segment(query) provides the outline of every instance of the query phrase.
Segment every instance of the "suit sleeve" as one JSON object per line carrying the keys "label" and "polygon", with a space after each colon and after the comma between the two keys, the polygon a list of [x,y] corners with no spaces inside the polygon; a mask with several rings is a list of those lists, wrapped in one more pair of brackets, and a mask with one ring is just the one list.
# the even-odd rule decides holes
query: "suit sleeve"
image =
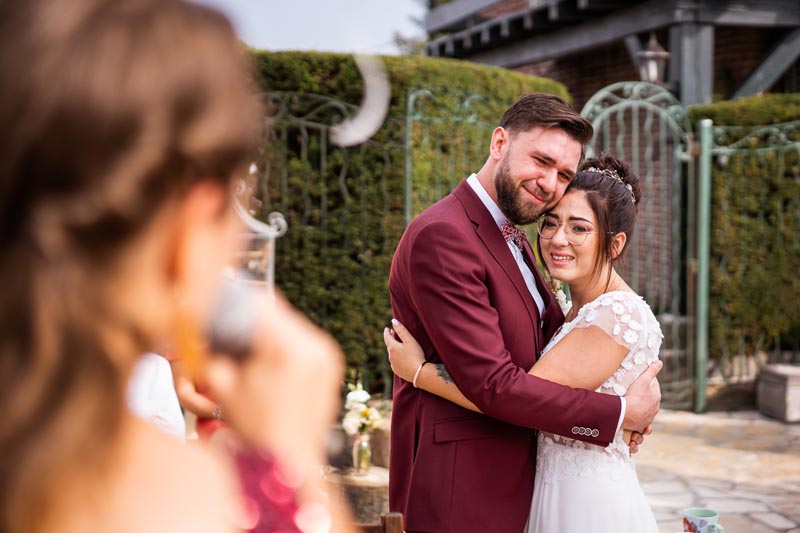
{"label": "suit sleeve", "polygon": [[606,445],[614,439],[622,404],[618,397],[563,386],[531,375],[513,363],[502,336],[498,312],[491,304],[491,296],[485,280],[484,250],[465,244],[475,242],[475,236],[467,234],[469,230],[447,222],[436,222],[422,229],[413,243],[410,258],[410,291],[422,324],[438,354],[461,391],[487,415],[511,423],[583,440],[595,444]]}

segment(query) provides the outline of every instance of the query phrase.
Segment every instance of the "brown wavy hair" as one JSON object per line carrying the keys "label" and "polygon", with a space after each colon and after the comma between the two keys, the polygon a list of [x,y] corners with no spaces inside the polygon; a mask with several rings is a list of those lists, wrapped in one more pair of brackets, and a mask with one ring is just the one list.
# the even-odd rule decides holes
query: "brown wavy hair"
{"label": "brown wavy hair", "polygon": [[0,127],[4,136],[0,153],[0,357],[0,531],[41,531],[59,492],[80,490],[81,481],[103,474],[120,432],[127,373],[137,354],[151,347],[150,333],[129,316],[114,297],[114,277],[122,256],[168,201],[178,199],[197,181],[213,179],[225,186],[253,155],[262,115],[249,80],[246,55],[228,20],[212,9],[177,0],[0,0]]}

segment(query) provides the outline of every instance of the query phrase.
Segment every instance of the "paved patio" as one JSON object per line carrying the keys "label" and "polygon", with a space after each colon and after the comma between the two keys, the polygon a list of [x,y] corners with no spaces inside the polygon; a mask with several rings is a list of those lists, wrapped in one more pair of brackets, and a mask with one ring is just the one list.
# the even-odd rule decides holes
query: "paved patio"
{"label": "paved patio", "polygon": [[766,533],[783,532],[800,533],[800,424],[784,424],[761,415],[754,411],[721,412],[699,415],[687,412],[663,410],[658,416],[654,425],[654,431],[635,458],[641,483],[658,519],[661,533],[673,533],[683,530],[678,510],[691,506],[704,506],[716,509],[721,513],[721,522],[729,533]]}

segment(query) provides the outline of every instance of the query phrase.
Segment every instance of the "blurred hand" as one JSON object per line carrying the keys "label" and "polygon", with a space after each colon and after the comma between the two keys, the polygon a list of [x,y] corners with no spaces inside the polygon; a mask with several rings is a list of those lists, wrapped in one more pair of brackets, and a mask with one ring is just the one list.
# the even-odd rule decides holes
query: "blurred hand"
{"label": "blurred hand", "polygon": [[238,362],[226,357],[211,357],[207,369],[209,388],[221,405],[225,418],[247,443],[273,452],[284,464],[298,468],[311,475],[325,460],[326,437],[339,412],[341,403],[339,387],[343,378],[344,364],[343,354],[334,339],[294,308],[279,294],[272,302],[265,295],[258,301],[259,309],[252,355]]}

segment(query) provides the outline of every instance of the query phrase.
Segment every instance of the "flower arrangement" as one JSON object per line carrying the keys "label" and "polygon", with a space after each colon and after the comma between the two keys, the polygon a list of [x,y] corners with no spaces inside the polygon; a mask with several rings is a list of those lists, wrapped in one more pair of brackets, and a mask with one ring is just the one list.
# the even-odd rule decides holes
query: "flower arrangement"
{"label": "flower arrangement", "polygon": [[346,397],[345,406],[346,412],[342,421],[342,426],[347,435],[365,434],[377,426],[381,419],[381,414],[376,408],[367,406],[367,402],[371,397],[369,393],[364,390],[361,382],[354,385],[348,385],[349,391]]}
{"label": "flower arrangement", "polygon": [[545,268],[544,272],[544,276],[547,284],[555,296],[556,300],[562,311],[566,314],[568,310],[568,302],[566,294],[564,290],[564,284],[563,282],[552,277],[552,276]]}

